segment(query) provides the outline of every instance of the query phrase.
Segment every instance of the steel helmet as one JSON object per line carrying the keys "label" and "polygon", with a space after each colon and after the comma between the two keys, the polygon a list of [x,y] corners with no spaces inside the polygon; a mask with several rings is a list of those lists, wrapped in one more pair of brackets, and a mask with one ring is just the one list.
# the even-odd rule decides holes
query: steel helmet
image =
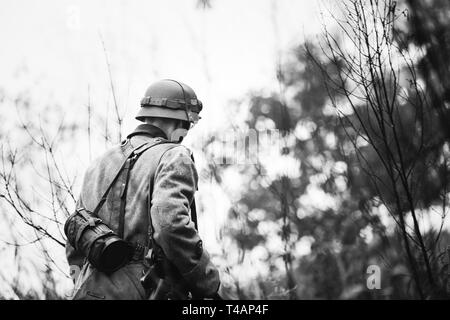
{"label": "steel helmet", "polygon": [[136,117],[137,120],[144,121],[146,117],[155,117],[176,119],[186,121],[192,124],[198,123],[199,118],[199,114],[202,109],[202,104],[200,100],[198,100],[196,95],[192,88],[185,84],[172,79],[165,79],[154,83],[148,87],[143,98],[141,100],[141,107]]}

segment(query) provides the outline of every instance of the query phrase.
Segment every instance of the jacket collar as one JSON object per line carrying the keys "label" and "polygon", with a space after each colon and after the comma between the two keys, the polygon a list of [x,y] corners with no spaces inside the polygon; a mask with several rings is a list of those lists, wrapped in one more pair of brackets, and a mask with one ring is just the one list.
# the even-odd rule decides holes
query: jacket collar
{"label": "jacket collar", "polygon": [[165,133],[159,128],[155,126],[150,124],[144,123],[145,124],[140,124],[134,131],[127,136],[128,139],[136,135],[148,135],[152,137],[160,137],[166,139],[167,139],[167,137]]}

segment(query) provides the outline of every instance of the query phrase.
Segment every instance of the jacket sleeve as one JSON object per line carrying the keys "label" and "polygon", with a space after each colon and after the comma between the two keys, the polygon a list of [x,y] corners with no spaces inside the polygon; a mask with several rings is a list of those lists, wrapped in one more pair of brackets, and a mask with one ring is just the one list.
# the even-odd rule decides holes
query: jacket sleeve
{"label": "jacket sleeve", "polygon": [[203,249],[201,240],[190,217],[190,206],[194,198],[194,194],[197,188],[198,176],[193,162],[190,157],[190,153],[184,146],[178,146],[169,150],[163,155],[155,173],[152,197],[151,215],[154,229],[154,240],[162,249],[168,260],[175,265],[194,293],[206,297],[211,297],[216,294],[220,283],[218,271],[212,263],[206,250]]}

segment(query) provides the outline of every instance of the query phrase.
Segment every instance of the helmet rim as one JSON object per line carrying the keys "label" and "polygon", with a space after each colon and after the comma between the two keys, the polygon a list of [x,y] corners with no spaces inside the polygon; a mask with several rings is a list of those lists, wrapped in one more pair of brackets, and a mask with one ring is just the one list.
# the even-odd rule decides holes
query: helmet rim
{"label": "helmet rim", "polygon": [[[187,118],[186,111],[183,109],[171,109],[162,107],[152,106],[142,106],[139,111],[135,118],[140,121],[144,122],[146,118],[152,117],[157,118],[167,118],[181,120],[188,122],[195,122]],[[193,112],[191,113],[199,118],[197,113]]]}

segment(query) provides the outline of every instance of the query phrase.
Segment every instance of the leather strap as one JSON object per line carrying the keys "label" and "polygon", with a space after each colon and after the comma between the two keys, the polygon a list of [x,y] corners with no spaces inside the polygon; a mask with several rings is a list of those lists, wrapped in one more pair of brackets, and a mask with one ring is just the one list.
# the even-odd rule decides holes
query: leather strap
{"label": "leather strap", "polygon": [[126,206],[126,198],[129,181],[130,176],[130,172],[138,158],[142,154],[147,150],[157,145],[167,143],[171,143],[170,141],[157,139],[155,143],[148,143],[137,148],[133,150],[132,154],[127,159],[123,168],[125,172],[123,176],[125,180],[122,185],[122,189],[120,195],[119,223],[118,230],[118,236],[123,239],[124,237],[125,212]]}
{"label": "leather strap", "polygon": [[124,175],[124,179],[125,179],[122,185],[122,190],[120,194],[120,200],[119,219],[118,232],[118,236],[123,239],[124,231],[124,225],[126,201],[126,197],[129,179],[130,171],[133,163],[132,158],[128,158],[124,167],[125,172]]}
{"label": "leather strap", "polygon": [[[126,197],[126,191],[128,183],[129,177],[129,172],[132,166],[137,160],[140,155],[145,151],[154,146],[165,143],[171,143],[170,141],[164,140],[157,138],[154,143],[146,142],[133,149],[130,153],[125,153],[125,159],[116,174],[112,181],[108,187],[105,191],[102,197],[92,213],[96,217],[106,201],[107,197],[113,186],[125,168],[127,168],[126,177],[121,194],[121,207],[123,206],[119,218],[119,224],[121,220],[123,222],[124,217],[121,217],[124,213]],[[125,142],[124,146],[126,147],[129,144]],[[124,228],[122,224],[122,229]]]}
{"label": "leather strap", "polygon": [[135,153],[133,152],[148,143],[145,143],[141,145],[132,150],[128,155],[126,155],[125,159],[116,174],[112,181],[104,193],[102,197],[97,205],[94,210],[93,213],[94,216],[98,216],[98,214],[106,200],[108,195],[112,188],[114,184],[120,175],[126,164],[129,158],[130,157]]}

